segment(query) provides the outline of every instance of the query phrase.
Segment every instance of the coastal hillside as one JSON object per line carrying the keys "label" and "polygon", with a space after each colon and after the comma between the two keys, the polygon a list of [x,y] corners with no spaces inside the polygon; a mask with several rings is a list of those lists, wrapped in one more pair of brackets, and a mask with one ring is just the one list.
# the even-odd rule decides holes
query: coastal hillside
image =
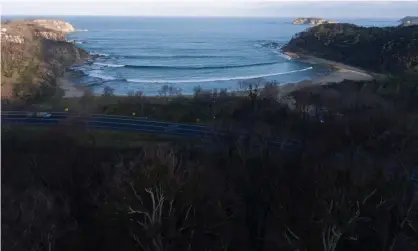
{"label": "coastal hillside", "polygon": [[322,24],[337,23],[336,21],[324,20],[326,19],[318,18],[298,18],[294,20],[293,20],[292,24],[301,25],[318,25]]}
{"label": "coastal hillside", "polygon": [[400,24],[404,26],[414,25],[418,25],[418,17],[416,16],[407,16],[403,18],[398,21],[402,23]]}
{"label": "coastal hillside", "polygon": [[407,70],[417,70],[418,64],[418,26],[384,27],[385,28],[371,27],[367,28],[358,26],[351,24],[325,24],[310,28],[294,36],[287,45],[283,46],[283,51],[288,53],[305,54],[339,62],[377,72],[401,72]]}
{"label": "coastal hillside", "polygon": [[85,51],[77,47],[72,43],[66,40],[65,35],[76,30],[70,24],[62,21],[52,20],[26,20],[24,21],[2,22],[1,37],[1,74],[2,98],[31,100],[42,96],[49,95],[56,90],[56,78],[62,74],[67,67],[84,61],[88,55]]}

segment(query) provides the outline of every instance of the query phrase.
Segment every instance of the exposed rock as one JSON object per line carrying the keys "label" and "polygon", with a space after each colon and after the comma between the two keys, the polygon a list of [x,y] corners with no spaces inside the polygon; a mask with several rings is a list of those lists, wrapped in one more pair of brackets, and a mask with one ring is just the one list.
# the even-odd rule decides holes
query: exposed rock
{"label": "exposed rock", "polygon": [[407,16],[399,20],[399,22],[404,22],[402,23],[415,20],[418,20],[418,16]]}
{"label": "exposed rock", "polygon": [[44,28],[59,32],[66,33],[74,32],[75,30],[73,26],[69,23],[63,21],[53,20],[47,20],[44,19],[40,20],[35,20],[31,21],[33,22]]}
{"label": "exposed rock", "polygon": [[3,22],[1,32],[1,52],[2,66],[1,71],[2,97],[7,96],[17,96],[26,99],[32,94],[39,95],[39,93],[45,94],[47,89],[56,89],[56,79],[65,72],[66,68],[70,67],[74,64],[82,64],[88,57],[88,53],[82,49],[76,47],[74,43],[67,41],[65,35],[75,30],[70,23],[54,20],[26,20],[24,21]]}
{"label": "exposed rock", "polygon": [[15,43],[19,44],[23,44],[24,42],[24,38],[21,36],[17,36],[5,34],[1,36],[3,37],[1,38],[4,38],[5,42]]}
{"label": "exposed rock", "polygon": [[418,17],[414,16],[409,16],[405,17],[399,20],[400,23],[401,21],[401,26],[405,26],[418,25]]}
{"label": "exposed rock", "polygon": [[403,26],[407,26],[418,25],[418,20],[414,20],[412,21],[408,21],[402,24]]}
{"label": "exposed rock", "polygon": [[309,24],[310,25],[318,25],[322,24],[337,23],[336,21],[324,20],[326,19],[318,18],[296,18],[292,23],[292,24],[303,25]]}
{"label": "exposed rock", "polygon": [[59,41],[66,41],[65,36],[63,33],[56,32],[42,31],[37,31],[36,33],[35,31],[35,36],[44,38],[45,39]]}

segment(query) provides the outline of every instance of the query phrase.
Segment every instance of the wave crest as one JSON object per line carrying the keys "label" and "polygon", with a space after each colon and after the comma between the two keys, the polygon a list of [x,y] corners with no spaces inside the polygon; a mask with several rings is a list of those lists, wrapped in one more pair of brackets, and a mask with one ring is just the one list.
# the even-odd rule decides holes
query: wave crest
{"label": "wave crest", "polygon": [[200,79],[174,80],[156,80],[134,79],[126,79],[127,82],[138,83],[144,83],[142,84],[148,83],[165,84],[186,83],[201,83],[210,82],[225,81],[242,80],[260,78],[275,76],[281,75],[290,74],[298,72],[301,72],[313,69],[313,67],[307,67],[307,68],[285,72],[274,73],[268,74],[255,75],[247,76],[227,77],[223,78],[216,78]]}
{"label": "wave crest", "polygon": [[109,76],[102,74],[102,71],[95,70],[91,71],[85,74],[87,75],[94,78],[98,78],[104,80],[117,80],[124,81],[124,79],[117,79],[116,77],[110,76]]}
{"label": "wave crest", "polygon": [[93,52],[88,53],[92,56],[99,57],[109,57],[109,54],[103,53]]}
{"label": "wave crest", "polygon": [[102,66],[106,67],[117,68],[125,67],[125,65],[114,64],[102,63],[96,62],[92,64]]}
{"label": "wave crest", "polygon": [[278,64],[281,62],[269,62],[252,64],[240,65],[233,65],[215,66],[217,65],[211,66],[176,66],[154,65],[124,65],[105,63],[97,63],[96,61],[95,65],[98,65],[106,67],[117,68],[123,67],[127,68],[136,69],[144,69],[165,70],[195,70],[216,69],[223,69],[238,68],[253,67],[264,66]]}
{"label": "wave crest", "polygon": [[312,70],[314,67],[308,67],[303,69],[284,72],[265,74],[245,76],[228,77],[220,78],[196,79],[184,79],[174,80],[152,79],[148,80],[144,79],[130,79],[118,78],[102,74],[103,72],[99,70],[96,70],[86,73],[85,74],[91,77],[98,78],[104,80],[111,81],[109,80],[137,83],[147,84],[151,83],[160,84],[165,84],[188,83],[202,83],[209,82],[226,81],[243,80],[268,77],[283,75]]}
{"label": "wave crest", "polygon": [[214,55],[118,55],[114,57],[116,58],[129,59],[196,59],[215,58],[227,58],[242,59],[245,57],[238,56],[234,56]]}

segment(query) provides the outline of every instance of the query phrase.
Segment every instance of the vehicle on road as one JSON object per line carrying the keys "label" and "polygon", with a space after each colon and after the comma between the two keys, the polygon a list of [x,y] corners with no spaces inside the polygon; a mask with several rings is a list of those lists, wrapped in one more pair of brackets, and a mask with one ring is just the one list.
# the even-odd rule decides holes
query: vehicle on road
{"label": "vehicle on road", "polygon": [[165,129],[166,132],[172,131],[177,129],[178,127],[178,125],[168,125]]}
{"label": "vehicle on road", "polygon": [[43,112],[29,112],[25,115],[28,117],[33,117],[44,118],[48,118],[52,116],[51,113]]}

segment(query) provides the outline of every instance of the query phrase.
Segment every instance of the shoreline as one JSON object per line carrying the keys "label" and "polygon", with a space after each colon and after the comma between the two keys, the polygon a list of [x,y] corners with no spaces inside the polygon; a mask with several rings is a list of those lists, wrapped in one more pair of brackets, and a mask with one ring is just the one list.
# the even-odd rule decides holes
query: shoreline
{"label": "shoreline", "polygon": [[[315,76],[310,79],[296,82],[286,83],[280,86],[280,88],[284,94],[288,93],[301,88],[314,85],[325,85],[331,83],[340,83],[345,80],[362,81],[370,81],[376,78],[377,74],[355,67],[347,65],[337,62],[316,57],[308,55],[286,52],[282,52],[293,60],[314,65],[326,65],[331,71],[325,75]],[[83,96],[85,91],[88,87],[78,85],[71,80],[71,72],[66,72],[64,75],[58,78],[59,87],[65,92],[64,98],[78,98]],[[155,96],[146,96],[149,97],[157,97]],[[184,96],[190,96],[189,94]]]}
{"label": "shoreline", "polygon": [[339,83],[345,80],[364,81],[369,81],[375,79],[378,75],[378,74],[356,67],[348,65],[342,63],[313,56],[302,54],[287,52],[282,52],[286,55],[297,61],[311,64],[315,65],[316,64],[325,65],[331,69],[330,73],[326,75],[312,78],[312,83],[316,84]]}
{"label": "shoreline", "polygon": [[289,83],[284,85],[280,87],[282,95],[286,95],[292,92],[306,87],[315,86],[325,85],[333,83],[340,83],[346,80],[359,81],[370,81],[376,78],[379,75],[362,69],[357,67],[346,65],[342,63],[329,60],[308,55],[286,52],[282,53],[288,56],[293,60],[306,63],[313,65],[323,65],[327,66],[330,70],[327,74],[319,76],[314,77],[308,80],[305,80],[293,83]]}

